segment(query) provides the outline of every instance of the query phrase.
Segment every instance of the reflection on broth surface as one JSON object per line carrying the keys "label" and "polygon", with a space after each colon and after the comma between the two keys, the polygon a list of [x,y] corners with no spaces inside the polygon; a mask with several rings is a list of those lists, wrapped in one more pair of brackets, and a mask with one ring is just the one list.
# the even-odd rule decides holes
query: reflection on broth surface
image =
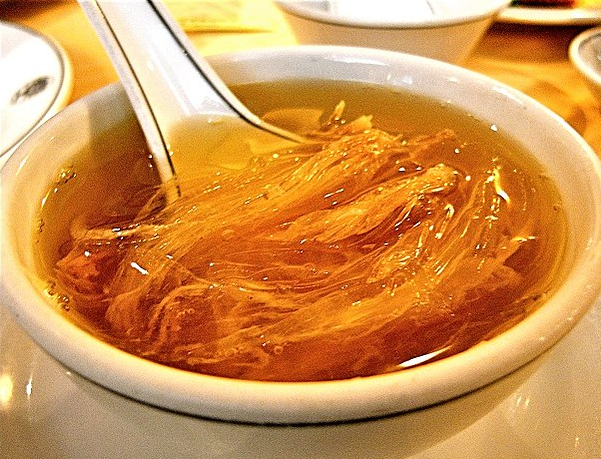
{"label": "reflection on broth surface", "polygon": [[[43,224],[39,240],[42,262],[49,268],[51,289],[74,320],[99,337],[133,354],[168,365],[202,373],[256,380],[297,381],[340,379],[396,371],[458,353],[509,328],[530,313],[552,289],[563,248],[566,224],[557,192],[537,164],[501,133],[450,106],[355,83],[291,82],[268,86],[273,93],[265,107],[251,107],[257,112],[297,123],[297,128],[314,129],[318,113],[342,98],[375,115],[346,122],[342,103],[311,135],[314,142],[254,156],[240,169],[208,164],[201,175],[182,183],[183,197],[165,206],[147,157],[137,142],[99,167],[88,169],[50,195],[41,211]],[[101,178],[113,167],[140,162],[143,175],[124,180],[120,190]],[[264,85],[235,88],[242,99],[258,100]],[[285,94],[301,94],[291,111]],[[57,207],[71,209],[57,218]],[[359,105],[368,92],[369,105]],[[112,142],[120,133],[107,133]]]}

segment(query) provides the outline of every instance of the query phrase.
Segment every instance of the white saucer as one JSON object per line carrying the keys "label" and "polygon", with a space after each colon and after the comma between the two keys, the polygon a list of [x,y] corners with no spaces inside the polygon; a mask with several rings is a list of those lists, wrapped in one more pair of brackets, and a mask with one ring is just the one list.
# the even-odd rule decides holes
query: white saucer
{"label": "white saucer", "polygon": [[569,48],[569,57],[571,62],[589,85],[592,92],[601,100],[601,27],[596,27],[585,30],[576,36],[572,41]]}
{"label": "white saucer", "polygon": [[[16,459],[45,458],[79,459],[84,457],[104,459],[134,457],[138,459],[167,457],[216,459],[221,458],[269,459],[263,454],[259,457],[253,453],[253,430],[261,427],[252,426],[242,427],[242,435],[234,439],[222,423],[186,417],[147,406],[112,393],[70,372],[47,355],[27,337],[4,308],[0,307],[0,451],[0,457]],[[490,459],[588,459],[601,458],[601,325],[601,299],[569,335],[553,349],[540,369],[524,384],[493,411],[455,436],[410,458],[423,459],[485,458]],[[272,458],[281,457],[282,446],[274,444]]]}
{"label": "white saucer", "polygon": [[38,126],[56,113],[68,103],[72,87],[72,72],[70,62],[64,50],[55,41],[21,25],[0,21],[0,66],[2,70],[0,76],[0,165],[4,162],[16,147]]}

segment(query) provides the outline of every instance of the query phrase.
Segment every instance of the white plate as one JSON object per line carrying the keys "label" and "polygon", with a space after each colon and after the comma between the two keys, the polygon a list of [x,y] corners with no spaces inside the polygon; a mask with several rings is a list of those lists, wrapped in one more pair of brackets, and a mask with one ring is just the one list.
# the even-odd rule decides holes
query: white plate
{"label": "white plate", "polygon": [[589,85],[593,93],[601,100],[601,26],[596,28],[588,29],[581,33],[572,40],[569,49],[569,58],[572,63]]}
{"label": "white plate", "polygon": [[601,7],[593,8],[573,8],[565,7],[561,8],[551,7],[538,7],[512,6],[501,12],[497,19],[498,22],[522,24],[535,25],[593,25],[601,23]]}
{"label": "white plate", "polygon": [[55,41],[21,25],[0,21],[0,82],[0,164],[2,164],[17,146],[38,126],[66,105],[70,97],[72,86],[72,72],[70,62],[64,50]]}
{"label": "white plate", "polygon": [[[147,406],[112,393],[80,378],[54,361],[27,337],[4,308],[0,307],[0,457],[16,459],[42,459],[59,457],[63,459],[135,457],[139,459],[168,457],[213,459],[220,458],[265,459],[283,457],[286,445],[274,444],[272,454],[258,456],[253,451],[253,437],[255,426],[242,426],[238,437],[232,438],[231,432],[219,423],[175,414]],[[412,459],[473,458],[502,459],[588,459],[601,458],[601,348],[601,299],[563,341],[558,344],[544,363],[532,377],[493,411],[457,435],[412,457]]]}

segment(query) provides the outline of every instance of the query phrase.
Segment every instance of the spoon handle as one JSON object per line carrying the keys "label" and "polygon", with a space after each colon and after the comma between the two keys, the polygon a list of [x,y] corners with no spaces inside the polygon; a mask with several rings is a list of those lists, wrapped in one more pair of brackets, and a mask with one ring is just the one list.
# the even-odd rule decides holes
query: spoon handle
{"label": "spoon handle", "polygon": [[175,172],[171,158],[169,133],[174,124],[196,114],[239,117],[255,126],[289,140],[300,141],[299,137],[264,122],[245,107],[231,92],[206,61],[198,54],[190,41],[163,5],[158,0],[79,0],[81,6],[109,54],[137,116],[146,137],[161,179],[165,182],[173,177]]}

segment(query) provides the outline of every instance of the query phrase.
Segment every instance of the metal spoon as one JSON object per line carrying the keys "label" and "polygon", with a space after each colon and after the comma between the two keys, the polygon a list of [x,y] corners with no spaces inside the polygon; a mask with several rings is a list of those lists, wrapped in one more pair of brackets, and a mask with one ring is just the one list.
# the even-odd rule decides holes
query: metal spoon
{"label": "metal spoon", "polygon": [[[157,0],[78,0],[106,49],[114,65],[140,123],[153,156],[161,181],[166,182],[180,174],[184,166],[174,163],[173,153],[176,149],[175,129],[187,120],[199,116],[208,123],[219,124],[225,119],[235,119],[282,139],[298,142],[302,142],[302,137],[264,122],[245,107],[233,94],[205,60],[199,56],[194,47],[164,6]],[[201,137],[198,142],[209,142]]]}

